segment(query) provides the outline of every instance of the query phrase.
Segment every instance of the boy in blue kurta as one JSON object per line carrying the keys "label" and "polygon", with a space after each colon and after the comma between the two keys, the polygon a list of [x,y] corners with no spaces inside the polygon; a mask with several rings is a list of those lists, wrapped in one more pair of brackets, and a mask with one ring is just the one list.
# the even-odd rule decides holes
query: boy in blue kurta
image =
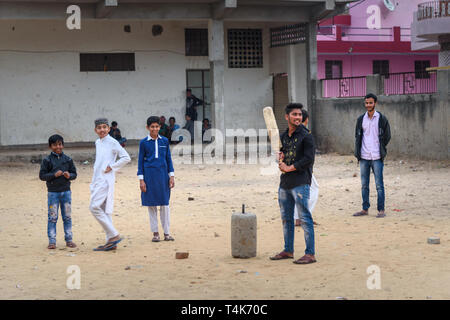
{"label": "boy in blue kurta", "polygon": [[148,136],[140,141],[138,160],[138,170],[137,174],[140,181],[141,197],[142,205],[147,206],[150,218],[150,226],[153,233],[153,242],[159,242],[160,240],[158,229],[157,208],[160,205],[160,217],[164,232],[164,241],[173,241],[174,239],[170,234],[169,230],[170,222],[170,211],[169,207],[170,193],[170,189],[174,187],[174,170],[172,162],[168,139],[159,135],[160,126],[159,121],[159,117],[152,116],[147,119],[147,123],[146,127],[149,132]]}

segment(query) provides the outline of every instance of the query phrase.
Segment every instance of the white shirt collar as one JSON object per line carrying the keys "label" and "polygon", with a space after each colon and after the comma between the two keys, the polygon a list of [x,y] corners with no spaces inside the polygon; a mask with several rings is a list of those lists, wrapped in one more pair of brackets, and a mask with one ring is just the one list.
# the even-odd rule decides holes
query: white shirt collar
{"label": "white shirt collar", "polygon": [[[148,134],[147,141],[153,140],[157,140],[155,139],[154,139],[149,135]],[[161,139],[161,137],[158,133],[158,138],[156,139]]]}
{"label": "white shirt collar", "polygon": [[109,139],[107,138],[111,136],[109,135],[108,133],[105,137],[101,138],[98,139],[103,142],[104,141],[107,139]]}
{"label": "white shirt collar", "polygon": [[[378,115],[379,113],[375,110],[374,114],[372,118],[373,119],[377,117],[378,117]],[[368,112],[366,111],[365,117],[368,118],[369,118]]]}

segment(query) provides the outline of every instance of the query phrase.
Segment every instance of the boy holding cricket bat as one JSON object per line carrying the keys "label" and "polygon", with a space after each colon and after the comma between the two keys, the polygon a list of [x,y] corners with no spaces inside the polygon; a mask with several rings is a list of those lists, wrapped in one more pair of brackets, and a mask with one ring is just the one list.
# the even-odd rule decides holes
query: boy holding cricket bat
{"label": "boy holding cricket bat", "polygon": [[308,205],[312,175],[312,171],[315,155],[314,141],[311,133],[302,124],[302,111],[303,105],[299,103],[291,103],[286,106],[285,111],[285,118],[288,123],[288,128],[280,137],[282,146],[279,155],[280,162],[278,167],[282,173],[280,178],[279,195],[279,202],[282,220],[285,246],[283,251],[270,258],[272,260],[292,259],[294,251],[294,207],[297,207],[302,223],[306,246],[305,255],[293,262],[297,264],[308,264],[316,262],[315,256],[314,227],[312,217]]}

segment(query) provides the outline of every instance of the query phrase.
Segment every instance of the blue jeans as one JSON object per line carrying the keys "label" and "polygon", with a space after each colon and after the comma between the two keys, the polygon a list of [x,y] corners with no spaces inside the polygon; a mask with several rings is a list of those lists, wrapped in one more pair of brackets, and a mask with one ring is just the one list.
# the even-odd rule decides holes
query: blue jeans
{"label": "blue jeans", "polygon": [[363,210],[368,210],[370,206],[369,197],[370,168],[371,170],[371,167],[374,174],[377,193],[377,210],[381,211],[385,209],[385,195],[383,179],[383,169],[384,165],[382,160],[367,160],[361,159],[360,164],[361,180],[362,188]]}
{"label": "blue jeans", "polygon": [[289,190],[285,189],[279,188],[279,202],[283,227],[284,239],[285,245],[284,252],[294,253],[294,230],[295,226],[294,221],[294,206],[297,206],[297,208],[304,232],[304,235],[306,246],[305,254],[315,255],[314,229],[312,216],[308,207],[308,202],[310,194],[310,185],[302,185]]}
{"label": "blue jeans", "polygon": [[72,231],[71,208],[71,191],[67,191],[63,192],[48,192],[48,227],[47,229],[49,241],[50,244],[56,244],[56,225],[58,217],[58,212],[59,206],[61,209],[61,214],[63,221],[64,230],[65,236],[65,242],[72,241]]}

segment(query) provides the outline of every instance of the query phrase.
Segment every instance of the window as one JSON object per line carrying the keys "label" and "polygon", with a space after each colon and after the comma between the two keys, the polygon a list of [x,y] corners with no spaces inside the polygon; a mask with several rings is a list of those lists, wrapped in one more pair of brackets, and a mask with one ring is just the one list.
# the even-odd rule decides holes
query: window
{"label": "window", "polygon": [[208,118],[211,122],[210,97],[210,70],[186,70],[186,76],[187,88],[190,88],[192,90],[192,94],[204,102],[202,106],[198,106],[197,110],[198,114],[198,121],[202,121],[204,118]]}
{"label": "window", "polygon": [[208,29],[185,29],[185,56],[208,56]]}
{"label": "window", "polygon": [[373,60],[373,74],[378,74],[383,75],[386,77],[384,78],[389,78],[389,60]]}
{"label": "window", "polygon": [[306,24],[302,23],[304,24],[289,25],[281,27],[275,28],[270,28],[271,38],[271,47],[276,47],[289,45],[293,44],[302,43],[306,41]]}
{"label": "window", "polygon": [[418,79],[426,79],[430,78],[430,74],[425,69],[430,67],[430,61],[428,60],[416,60],[415,63],[415,78]]}
{"label": "window", "polygon": [[327,79],[331,79],[342,78],[342,61],[340,60],[326,60],[325,63],[325,78]]}
{"label": "window", "polygon": [[228,29],[228,60],[229,68],[262,68],[263,66],[262,32],[261,29]]}
{"label": "window", "polygon": [[135,53],[80,53],[80,72],[97,72],[120,71],[135,71]]}

